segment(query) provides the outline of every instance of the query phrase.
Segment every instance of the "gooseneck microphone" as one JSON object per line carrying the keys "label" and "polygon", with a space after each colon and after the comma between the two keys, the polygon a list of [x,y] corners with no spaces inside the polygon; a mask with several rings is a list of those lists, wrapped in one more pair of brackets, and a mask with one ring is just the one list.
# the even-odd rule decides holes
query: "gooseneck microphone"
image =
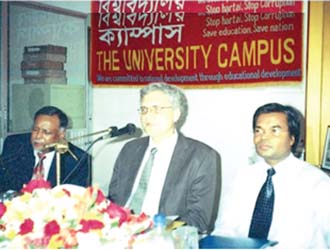
{"label": "gooseneck microphone", "polygon": [[117,128],[112,130],[110,133],[110,137],[115,137],[120,136],[126,134],[130,135],[134,134],[136,130],[136,126],[134,124],[130,123],[128,123],[125,127],[118,129]]}
{"label": "gooseneck microphone", "polygon": [[[117,137],[125,134],[132,135],[136,132],[136,127],[134,124],[130,123],[129,123],[124,127],[119,129],[116,127],[110,127],[111,129],[109,133],[107,135],[101,136],[96,139],[90,143],[90,144],[85,151],[85,152],[84,156],[80,159],[79,160],[75,166],[62,182],[63,183],[65,183],[79,167],[81,162],[82,162],[85,157],[88,157],[88,153],[89,151],[95,143],[101,140],[109,138]],[[92,169],[91,168],[91,164],[89,168],[89,174],[87,175],[91,176]]]}

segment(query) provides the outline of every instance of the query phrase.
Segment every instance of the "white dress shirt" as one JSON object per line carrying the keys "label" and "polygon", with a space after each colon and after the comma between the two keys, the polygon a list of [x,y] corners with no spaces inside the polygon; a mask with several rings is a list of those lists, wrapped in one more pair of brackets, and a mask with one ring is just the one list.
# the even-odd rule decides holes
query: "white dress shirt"
{"label": "white dress shirt", "polygon": [[131,201],[132,197],[136,190],[145,164],[149,157],[151,149],[155,147],[158,148],[154,158],[152,170],[150,176],[147,190],[141,211],[151,216],[158,213],[159,203],[168,168],[172,157],[175,146],[177,142],[178,136],[177,131],[170,137],[166,139],[156,146],[150,138],[149,144],[140,167],[136,178],[134,184],[130,197],[126,203],[126,207],[128,207]]}
{"label": "white dress shirt", "polygon": [[[45,159],[43,160],[44,174],[44,180],[47,180],[49,171],[51,166],[51,164],[55,155],[55,151],[51,151],[45,154]],[[35,162],[35,168],[39,162],[38,151],[34,150]]]}
{"label": "white dress shirt", "polygon": [[[272,224],[269,233],[268,239],[280,242],[274,247],[283,248],[330,248],[330,178],[318,168],[298,159],[291,154],[284,160],[274,167],[276,174],[272,177],[274,186],[275,194],[274,210]],[[225,236],[242,237],[247,237],[252,216],[256,200],[261,187],[266,179],[267,171],[270,167],[263,159],[259,162],[241,169],[234,182],[231,191],[226,194],[223,200],[223,207],[219,214],[213,234]]]}

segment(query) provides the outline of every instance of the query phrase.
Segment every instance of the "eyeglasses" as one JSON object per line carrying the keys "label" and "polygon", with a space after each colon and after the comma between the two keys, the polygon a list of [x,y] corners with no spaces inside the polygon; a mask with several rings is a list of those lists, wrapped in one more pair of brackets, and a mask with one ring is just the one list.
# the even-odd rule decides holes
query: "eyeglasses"
{"label": "eyeglasses", "polygon": [[169,106],[160,106],[154,105],[149,107],[143,106],[141,106],[138,110],[139,113],[143,115],[148,114],[146,113],[151,112],[155,114],[159,114],[161,112],[165,109],[170,109],[173,107]]}
{"label": "eyeglasses", "polygon": [[42,133],[44,135],[49,136],[53,135],[57,133],[57,131],[52,131],[36,127],[33,127],[32,129],[32,133],[37,134]]}

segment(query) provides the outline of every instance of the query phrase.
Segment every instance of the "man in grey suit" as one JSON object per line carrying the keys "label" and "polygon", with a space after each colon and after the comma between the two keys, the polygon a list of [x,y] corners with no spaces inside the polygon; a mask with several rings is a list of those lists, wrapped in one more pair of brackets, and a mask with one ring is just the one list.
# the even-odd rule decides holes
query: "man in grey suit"
{"label": "man in grey suit", "polygon": [[208,233],[213,230],[219,204],[221,180],[220,181],[221,169],[220,155],[209,146],[201,142],[184,136],[179,130],[187,115],[188,106],[186,97],[180,88],[164,83],[153,83],[140,90],[140,117],[143,129],[148,136],[131,141],[125,144],[116,160],[109,188],[109,198],[120,205],[131,208],[136,213],[144,212],[149,215],[163,213],[168,216],[177,216],[189,225],[196,226],[200,233]]}

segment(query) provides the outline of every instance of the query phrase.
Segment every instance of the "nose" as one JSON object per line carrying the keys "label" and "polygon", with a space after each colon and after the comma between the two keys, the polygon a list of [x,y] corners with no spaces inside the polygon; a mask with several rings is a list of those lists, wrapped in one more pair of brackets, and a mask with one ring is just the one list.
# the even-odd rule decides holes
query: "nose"
{"label": "nose", "polygon": [[264,139],[266,139],[272,136],[273,135],[272,131],[270,131],[266,130],[268,131],[263,131],[262,135],[261,133],[261,138]]}
{"label": "nose", "polygon": [[266,132],[265,131],[260,134],[260,138],[263,139],[267,138],[267,136],[268,136]]}
{"label": "nose", "polygon": [[37,139],[42,137],[43,132],[40,130],[36,130],[38,131],[34,131],[34,135],[36,135],[33,137],[37,138]]}

